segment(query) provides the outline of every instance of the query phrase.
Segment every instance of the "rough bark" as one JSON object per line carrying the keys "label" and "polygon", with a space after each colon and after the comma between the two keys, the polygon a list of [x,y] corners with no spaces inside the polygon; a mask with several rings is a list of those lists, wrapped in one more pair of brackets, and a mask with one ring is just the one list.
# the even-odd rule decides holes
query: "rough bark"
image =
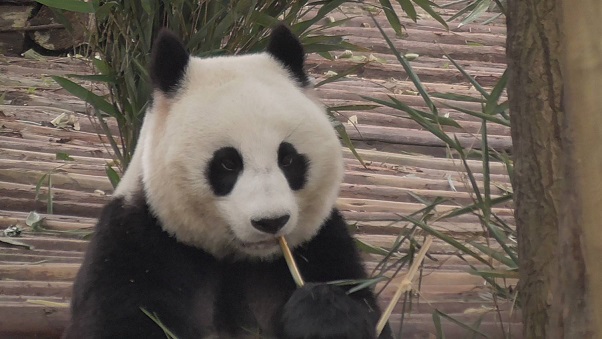
{"label": "rough bark", "polygon": [[561,195],[564,182],[563,169],[565,159],[560,132],[564,115],[562,101],[562,78],[560,70],[560,40],[559,11],[554,0],[509,0],[507,18],[508,31],[507,50],[509,74],[508,91],[511,115],[514,164],[515,168],[513,180],[516,207],[515,212],[518,233],[520,264],[519,272],[521,281],[520,294],[525,338],[549,338],[552,334],[547,329],[550,320],[550,306],[556,297],[552,291],[552,279],[558,272],[558,260],[556,254],[558,239],[558,214],[562,204]]}
{"label": "rough bark", "polygon": [[602,41],[599,36],[602,31],[602,3],[598,0],[582,1],[576,7],[574,2],[567,0],[558,0],[562,15],[563,38],[562,71],[564,81],[564,100],[565,114],[564,127],[561,131],[567,158],[565,169],[567,183],[564,194],[565,198],[559,222],[559,245],[558,249],[559,269],[554,286],[554,293],[556,297],[552,306],[550,330],[555,338],[599,338],[601,333],[602,319],[602,267],[598,259],[602,253],[602,229],[599,224],[602,219],[602,153],[599,147],[602,136],[602,115],[600,111],[602,100],[600,93],[602,82]]}

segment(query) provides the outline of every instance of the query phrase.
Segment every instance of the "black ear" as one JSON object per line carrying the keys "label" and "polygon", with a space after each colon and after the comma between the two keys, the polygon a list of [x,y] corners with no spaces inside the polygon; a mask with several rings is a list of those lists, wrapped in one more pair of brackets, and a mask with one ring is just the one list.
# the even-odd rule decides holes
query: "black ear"
{"label": "black ear", "polygon": [[151,58],[150,75],[154,88],[170,95],[176,92],[184,74],[189,61],[189,55],[181,41],[176,35],[164,27],[159,33],[153,44]]}
{"label": "black ear", "polygon": [[273,28],[267,50],[273,57],[285,66],[302,86],[308,85],[309,81],[304,69],[305,54],[302,46],[299,40],[293,34],[286,25],[280,24]]}

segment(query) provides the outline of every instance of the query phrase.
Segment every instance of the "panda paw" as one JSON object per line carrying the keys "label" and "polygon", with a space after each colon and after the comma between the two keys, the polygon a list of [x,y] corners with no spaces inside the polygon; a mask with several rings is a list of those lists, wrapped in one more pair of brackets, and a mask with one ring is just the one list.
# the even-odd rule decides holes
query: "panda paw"
{"label": "panda paw", "polygon": [[349,339],[375,339],[375,324],[369,312],[368,306],[361,302],[348,296],[342,288],[332,285],[310,283],[296,290],[285,305],[282,312],[279,338],[292,339],[303,339],[307,338],[326,339],[344,338]]}

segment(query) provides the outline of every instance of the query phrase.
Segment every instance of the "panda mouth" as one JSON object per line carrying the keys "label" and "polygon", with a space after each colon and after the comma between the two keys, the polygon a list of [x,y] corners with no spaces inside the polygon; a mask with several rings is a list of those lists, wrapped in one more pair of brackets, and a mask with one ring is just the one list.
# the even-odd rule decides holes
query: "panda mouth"
{"label": "panda mouth", "polygon": [[240,241],[241,246],[246,249],[257,250],[262,250],[271,248],[279,246],[278,240],[275,238],[271,238],[273,239],[261,240],[263,241],[248,242]]}

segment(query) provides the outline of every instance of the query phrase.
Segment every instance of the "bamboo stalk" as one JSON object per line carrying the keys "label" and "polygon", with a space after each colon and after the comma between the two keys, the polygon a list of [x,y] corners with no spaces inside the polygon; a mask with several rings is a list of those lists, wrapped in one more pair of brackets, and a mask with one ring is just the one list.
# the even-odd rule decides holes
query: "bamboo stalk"
{"label": "bamboo stalk", "polygon": [[296,264],[286,240],[282,235],[278,239],[283,252],[284,257],[288,266],[294,281],[298,287],[302,287],[304,285],[304,281]]}
{"label": "bamboo stalk", "polygon": [[394,308],[403,293],[411,290],[412,282],[413,278],[417,271],[433,241],[433,237],[429,235],[426,239],[416,257],[415,258],[413,263],[408,272],[402,280],[398,287],[397,291],[395,293],[386,309],[381,316],[377,324],[376,329],[377,337],[380,335],[393,311]]}

